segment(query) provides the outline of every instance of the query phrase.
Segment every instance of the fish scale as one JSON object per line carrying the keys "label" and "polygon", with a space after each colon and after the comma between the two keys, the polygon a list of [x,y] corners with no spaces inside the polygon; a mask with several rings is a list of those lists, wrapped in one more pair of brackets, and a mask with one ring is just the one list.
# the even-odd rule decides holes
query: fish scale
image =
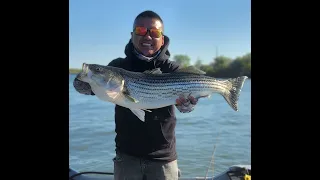
{"label": "fish scale", "polygon": [[[164,76],[149,74],[148,75],[142,74],[133,73],[128,74],[124,73],[122,75],[126,83],[126,87],[128,91],[129,95],[136,99],[142,103],[149,103],[153,102],[162,105],[161,101],[166,100],[164,101],[170,100],[173,102],[181,95],[188,95],[190,94],[196,97],[209,95],[212,91],[223,92],[227,85],[223,83],[218,81],[214,78],[208,77],[201,75],[195,76],[188,74],[181,74],[183,75],[175,74],[167,74]],[[162,103],[165,104],[165,102]]]}

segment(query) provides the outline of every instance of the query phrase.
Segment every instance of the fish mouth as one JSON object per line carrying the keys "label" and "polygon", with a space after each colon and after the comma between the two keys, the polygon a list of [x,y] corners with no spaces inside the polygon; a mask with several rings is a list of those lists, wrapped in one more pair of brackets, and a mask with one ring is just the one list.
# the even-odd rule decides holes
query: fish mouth
{"label": "fish mouth", "polygon": [[77,79],[83,81],[85,81],[86,77],[88,77],[89,73],[89,65],[85,63],[83,63],[82,66],[81,72],[77,75]]}
{"label": "fish mouth", "polygon": [[89,70],[89,68],[87,64],[85,63],[83,63],[82,66],[82,73],[83,75],[87,75]]}

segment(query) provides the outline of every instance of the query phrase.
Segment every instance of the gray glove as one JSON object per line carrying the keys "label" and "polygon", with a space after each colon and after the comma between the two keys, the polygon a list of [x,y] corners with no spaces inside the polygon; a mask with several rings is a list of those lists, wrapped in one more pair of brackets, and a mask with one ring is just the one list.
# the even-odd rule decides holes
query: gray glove
{"label": "gray glove", "polygon": [[74,87],[76,91],[80,93],[80,94],[89,95],[94,95],[94,94],[91,89],[91,87],[88,83],[81,81],[76,78],[75,77],[73,84]]}
{"label": "gray glove", "polygon": [[186,98],[182,96],[176,100],[176,106],[178,110],[182,113],[186,113],[190,112],[194,110],[195,106],[197,103],[199,98],[194,98],[193,96],[189,96]]}

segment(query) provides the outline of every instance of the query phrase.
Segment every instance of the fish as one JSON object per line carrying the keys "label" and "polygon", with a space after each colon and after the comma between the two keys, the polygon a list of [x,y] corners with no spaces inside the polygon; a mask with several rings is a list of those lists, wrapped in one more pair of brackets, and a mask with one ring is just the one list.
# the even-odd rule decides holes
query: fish
{"label": "fish", "polygon": [[176,99],[182,96],[192,96],[196,98],[205,97],[210,98],[212,94],[216,93],[222,95],[231,108],[235,111],[238,111],[238,101],[244,83],[248,76],[240,76],[236,78],[222,79],[217,79],[211,76],[207,76],[205,72],[193,66],[184,67],[170,73],[163,73],[160,68],[156,68],[142,72],[136,72],[130,71],[117,67],[83,63],[81,72],[75,77],[79,80],[87,83],[90,85],[93,92],[100,100],[113,103],[131,110],[141,121],[145,122],[145,112],[152,112],[152,110],[176,104]]}

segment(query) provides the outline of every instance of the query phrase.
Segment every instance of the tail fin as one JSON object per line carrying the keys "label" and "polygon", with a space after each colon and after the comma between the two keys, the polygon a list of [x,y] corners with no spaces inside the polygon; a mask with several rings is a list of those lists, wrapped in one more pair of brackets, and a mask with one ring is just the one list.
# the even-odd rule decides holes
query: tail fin
{"label": "tail fin", "polygon": [[223,95],[223,96],[230,106],[236,111],[238,111],[238,101],[241,90],[245,81],[248,77],[246,76],[242,76],[240,77],[227,80],[229,81],[227,82],[231,84],[229,91],[225,92]]}

